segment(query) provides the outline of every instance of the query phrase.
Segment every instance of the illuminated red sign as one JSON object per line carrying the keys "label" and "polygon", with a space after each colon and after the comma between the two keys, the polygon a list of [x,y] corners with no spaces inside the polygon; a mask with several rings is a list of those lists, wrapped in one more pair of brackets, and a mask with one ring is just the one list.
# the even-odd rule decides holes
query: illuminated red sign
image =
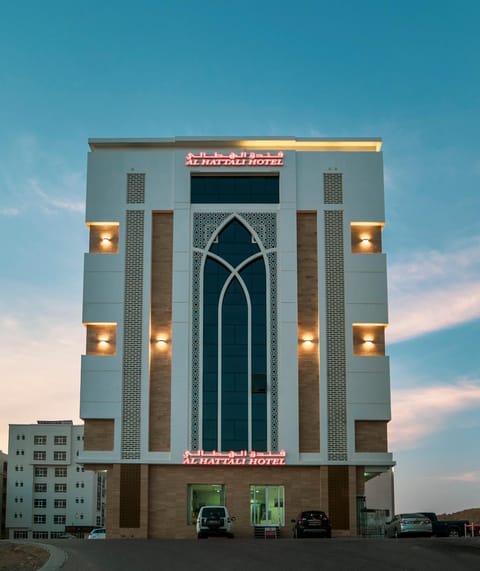
{"label": "illuminated red sign", "polygon": [[278,453],[270,452],[242,451],[237,451],[222,452],[212,451],[208,452],[201,450],[196,452],[186,451],[183,456],[183,464],[204,465],[229,465],[252,466],[262,466],[285,465],[286,452],[283,450]]}
{"label": "illuminated red sign", "polygon": [[279,167],[284,166],[284,155],[282,150],[275,154],[270,152],[260,153],[243,151],[238,153],[232,152],[225,154],[216,152],[210,153],[201,151],[199,154],[189,153],[185,156],[185,166],[194,167],[209,167],[214,166],[241,167],[245,166],[258,167],[274,166]]}

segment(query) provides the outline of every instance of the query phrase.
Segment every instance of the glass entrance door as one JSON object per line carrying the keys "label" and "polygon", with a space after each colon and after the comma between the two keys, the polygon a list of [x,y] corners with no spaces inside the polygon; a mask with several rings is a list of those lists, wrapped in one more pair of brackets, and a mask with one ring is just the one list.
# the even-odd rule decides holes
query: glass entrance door
{"label": "glass entrance door", "polygon": [[188,492],[188,524],[195,524],[198,513],[202,506],[212,506],[225,505],[225,499],[224,486],[220,484],[190,484]]}
{"label": "glass entrance door", "polygon": [[267,526],[271,525],[280,526],[284,526],[284,486],[275,486],[253,485],[250,488],[250,521],[251,525],[263,525]]}

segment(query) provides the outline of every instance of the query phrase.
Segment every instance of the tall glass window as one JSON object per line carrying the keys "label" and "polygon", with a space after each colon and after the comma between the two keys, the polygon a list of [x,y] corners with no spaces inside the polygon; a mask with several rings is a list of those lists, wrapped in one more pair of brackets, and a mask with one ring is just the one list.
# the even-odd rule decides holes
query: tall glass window
{"label": "tall glass window", "polygon": [[243,203],[250,204],[270,203],[279,204],[279,174],[265,175],[247,175],[241,176],[237,175],[233,176],[217,175],[212,176],[206,175],[192,175],[191,180],[191,202],[208,204],[235,203],[239,204]]}
{"label": "tall glass window", "polygon": [[265,258],[251,231],[237,219],[233,219],[215,236],[206,255],[203,273],[203,418],[202,425],[204,450],[254,450],[263,451],[267,450],[267,341],[266,336],[267,314],[267,275]]}

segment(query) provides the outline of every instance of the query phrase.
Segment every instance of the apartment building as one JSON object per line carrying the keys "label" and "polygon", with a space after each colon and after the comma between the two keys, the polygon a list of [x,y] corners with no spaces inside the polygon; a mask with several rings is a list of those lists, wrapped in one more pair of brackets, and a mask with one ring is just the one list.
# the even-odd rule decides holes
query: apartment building
{"label": "apartment building", "polygon": [[9,428],[9,461],[7,484],[6,525],[10,539],[53,539],[67,532],[82,536],[95,526],[103,525],[105,506],[105,474],[100,471],[96,473],[85,471],[84,467],[78,463],[78,458],[83,447],[83,425],[73,425],[71,420],[45,421],[38,420],[36,424],[12,424]]}
{"label": "apartment building", "polygon": [[0,450],[0,539],[5,537],[6,531],[5,525],[6,511],[6,502],[7,480],[8,455],[4,453]]}

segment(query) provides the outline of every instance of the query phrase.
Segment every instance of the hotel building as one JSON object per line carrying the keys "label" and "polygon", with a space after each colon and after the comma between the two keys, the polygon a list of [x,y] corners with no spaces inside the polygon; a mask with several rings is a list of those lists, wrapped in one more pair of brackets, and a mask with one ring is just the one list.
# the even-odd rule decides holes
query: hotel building
{"label": "hotel building", "polygon": [[324,509],[331,518],[334,535],[357,535],[360,509],[365,507],[365,482],[390,469],[394,463],[387,444],[387,424],[390,418],[389,362],[384,350],[387,315],[386,257],[381,248],[384,219],[383,165],[380,139],[213,138],[177,138],[169,139],[95,139],[89,141],[86,213],[90,251],[85,255],[83,321],[86,328],[86,351],[82,358],[81,417],[85,422],[84,449],[79,459],[87,469],[108,472],[106,525],[108,537],[194,538],[194,519],[201,505],[225,504],[235,517],[235,536],[252,537],[267,527],[276,527],[281,537],[290,536],[291,520],[303,509]]}

